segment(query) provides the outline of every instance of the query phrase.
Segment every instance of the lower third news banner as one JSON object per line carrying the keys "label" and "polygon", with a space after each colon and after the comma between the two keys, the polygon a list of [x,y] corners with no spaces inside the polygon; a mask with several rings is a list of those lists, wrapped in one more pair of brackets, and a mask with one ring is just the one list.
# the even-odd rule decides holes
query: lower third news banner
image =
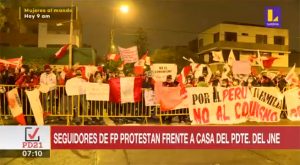
{"label": "lower third news banner", "polygon": [[68,126],[51,126],[51,148],[54,149],[174,149],[172,148],[181,149],[300,149],[300,127],[296,126],[189,126],[121,126]]}
{"label": "lower third news banner", "polygon": [[0,126],[0,158],[9,157],[26,157],[31,158],[35,157],[44,158],[50,157],[50,126]]}

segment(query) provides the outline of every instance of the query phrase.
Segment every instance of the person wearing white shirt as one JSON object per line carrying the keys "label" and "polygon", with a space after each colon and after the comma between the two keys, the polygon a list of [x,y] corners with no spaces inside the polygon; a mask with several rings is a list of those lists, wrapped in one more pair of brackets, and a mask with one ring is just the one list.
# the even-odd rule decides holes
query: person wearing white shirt
{"label": "person wearing white shirt", "polygon": [[[54,90],[57,84],[57,82],[56,75],[53,73],[51,68],[50,65],[46,64],[44,67],[44,73],[41,74],[40,79],[40,90],[42,93],[42,105],[45,112],[51,110],[54,104],[55,98],[55,90]],[[48,101],[49,99],[49,103]]]}

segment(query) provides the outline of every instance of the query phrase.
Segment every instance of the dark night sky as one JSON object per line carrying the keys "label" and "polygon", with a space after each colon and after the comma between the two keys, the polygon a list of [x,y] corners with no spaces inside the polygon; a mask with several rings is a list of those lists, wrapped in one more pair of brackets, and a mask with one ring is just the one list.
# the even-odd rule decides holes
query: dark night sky
{"label": "dark night sky", "polygon": [[[131,46],[134,39],[133,33],[135,32],[137,27],[141,27],[145,29],[148,35],[149,46],[151,50],[167,45],[171,46],[178,45],[186,45],[191,40],[197,37],[197,33],[211,26],[224,21],[231,21],[264,25],[264,8],[267,6],[280,6],[282,11],[282,28],[287,28],[290,32],[290,49],[295,49],[300,50],[300,0],[131,0],[131,12],[127,15],[118,14],[116,17],[116,25],[118,28],[116,34],[115,42],[124,47]],[[109,40],[109,33],[112,16],[112,7],[121,1],[115,0],[74,0],[74,4],[78,5],[83,31],[83,42],[97,49],[99,55],[104,55],[108,48]],[[41,0],[41,5],[50,6],[70,6],[71,0]]]}

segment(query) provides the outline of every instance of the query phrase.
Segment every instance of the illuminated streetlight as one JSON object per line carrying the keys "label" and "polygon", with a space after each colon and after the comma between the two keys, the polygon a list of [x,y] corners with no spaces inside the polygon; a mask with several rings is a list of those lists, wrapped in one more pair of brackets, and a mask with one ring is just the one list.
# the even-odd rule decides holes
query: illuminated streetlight
{"label": "illuminated streetlight", "polygon": [[120,6],[118,11],[117,8],[114,8],[113,11],[112,21],[112,25],[110,33],[110,53],[114,53],[116,52],[116,48],[114,43],[114,39],[115,23],[115,18],[117,14],[117,12],[119,12],[125,14],[129,12],[129,6],[124,4]]}
{"label": "illuminated streetlight", "polygon": [[129,8],[128,5],[121,5],[120,7],[120,11],[123,13],[128,13],[129,12]]}

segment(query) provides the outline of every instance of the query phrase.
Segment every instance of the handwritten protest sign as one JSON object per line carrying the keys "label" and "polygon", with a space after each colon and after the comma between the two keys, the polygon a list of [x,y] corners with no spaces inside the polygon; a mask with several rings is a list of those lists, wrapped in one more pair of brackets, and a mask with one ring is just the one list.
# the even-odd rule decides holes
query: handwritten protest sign
{"label": "handwritten protest sign", "polygon": [[132,46],[134,47],[126,48],[119,47],[119,50],[121,58],[125,63],[133,63],[138,61],[138,53],[137,46]]}
{"label": "handwritten protest sign", "polygon": [[248,61],[233,61],[232,66],[233,75],[234,74],[250,74],[251,72],[251,63]]}
{"label": "handwritten protest sign", "polygon": [[66,92],[68,96],[79,95],[84,95],[86,93],[85,86],[86,88],[85,83],[86,81],[84,79],[75,77],[76,78],[73,78],[67,81],[66,84],[65,89],[66,87]]}
{"label": "handwritten protest sign", "polygon": [[249,112],[249,118],[251,121],[264,122],[278,122],[280,119],[280,114],[283,107],[283,95],[277,88],[273,87],[255,87],[251,89],[252,96],[252,100],[249,104],[248,106]]}
{"label": "handwritten protest sign", "polygon": [[244,104],[248,102],[251,97],[250,91],[245,87],[218,88],[214,89],[213,87],[195,87],[191,88],[187,88],[188,94],[189,108],[190,118],[193,122],[193,124],[228,124],[239,123],[247,121],[248,114],[245,108]]}
{"label": "handwritten protest sign", "polygon": [[109,101],[109,84],[90,83],[85,83],[86,94],[86,98],[87,100],[98,101]]}
{"label": "handwritten protest sign", "polygon": [[289,90],[284,93],[287,109],[287,114],[288,114],[287,118],[290,120],[295,121],[300,121],[300,90],[299,88],[296,88]]}
{"label": "handwritten protest sign", "polygon": [[152,76],[155,81],[162,81],[160,82],[166,81],[166,77],[169,75],[172,75],[172,79],[174,80],[177,74],[177,65],[175,64],[168,64],[162,63],[160,64],[154,64],[151,66]]}
{"label": "handwritten protest sign", "polygon": [[155,92],[152,90],[144,90],[144,94],[145,104],[147,106],[157,106],[158,104],[156,102],[155,96]]}

